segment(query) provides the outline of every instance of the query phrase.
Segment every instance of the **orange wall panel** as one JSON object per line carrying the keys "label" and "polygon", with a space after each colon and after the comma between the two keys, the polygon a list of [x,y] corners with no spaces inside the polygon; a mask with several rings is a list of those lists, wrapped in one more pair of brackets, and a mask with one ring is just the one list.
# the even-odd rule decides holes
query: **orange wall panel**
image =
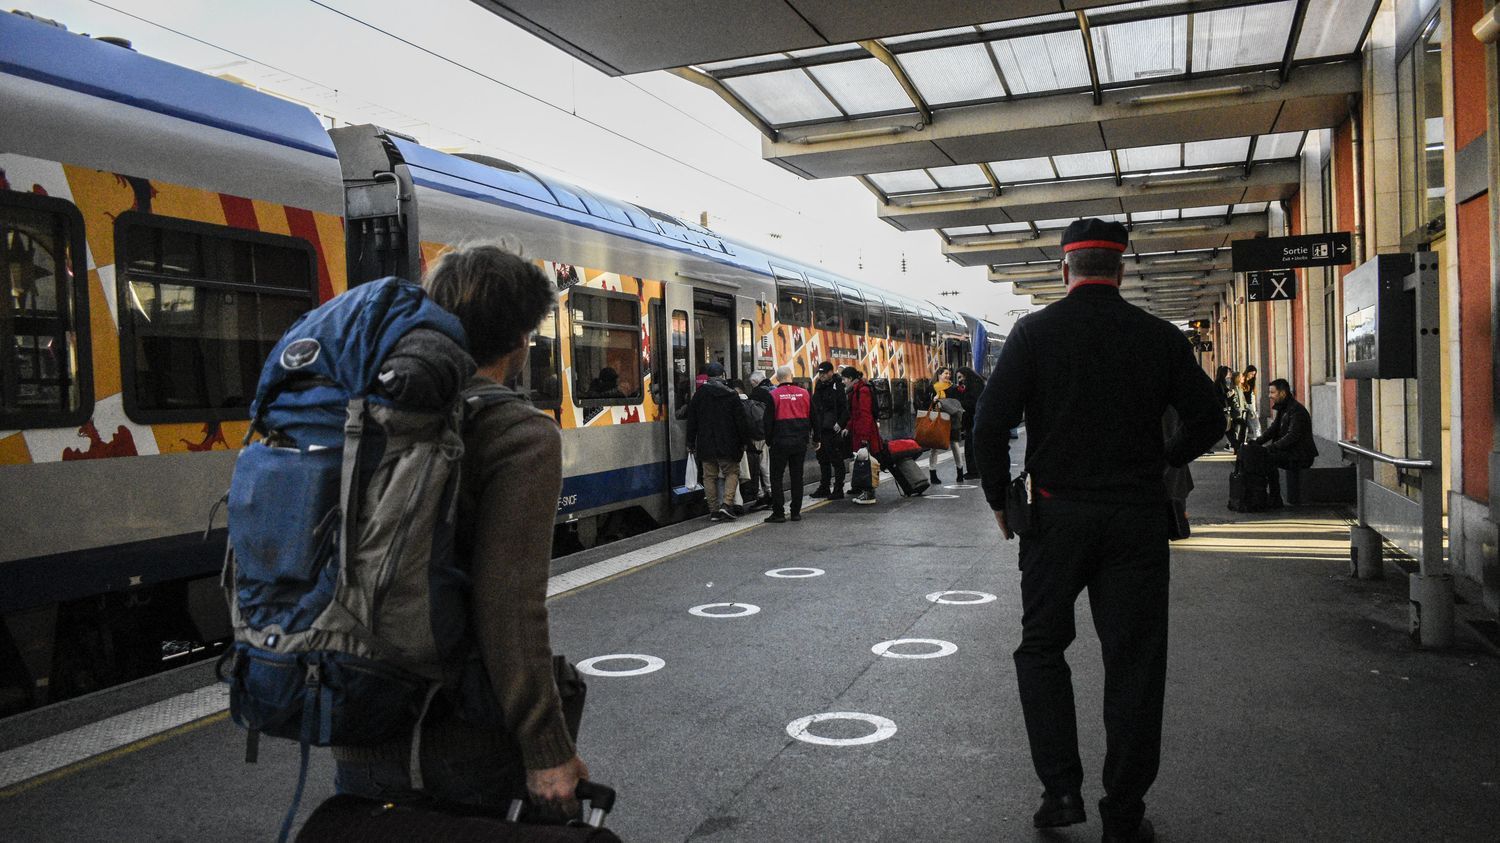
{"label": "orange wall panel", "polygon": [[1453,0],[1453,24],[1450,31],[1458,35],[1448,40],[1452,46],[1453,68],[1453,87],[1455,104],[1454,125],[1455,149],[1462,149],[1485,132],[1487,116],[1487,96],[1485,46],[1471,35],[1472,27],[1484,13],[1483,0]]}
{"label": "orange wall panel", "polygon": [[1473,499],[1488,503],[1489,473],[1488,456],[1493,444],[1491,329],[1490,256],[1488,195],[1484,195],[1458,206],[1458,243],[1460,311],[1459,315],[1460,363],[1459,372],[1461,393],[1463,493]]}

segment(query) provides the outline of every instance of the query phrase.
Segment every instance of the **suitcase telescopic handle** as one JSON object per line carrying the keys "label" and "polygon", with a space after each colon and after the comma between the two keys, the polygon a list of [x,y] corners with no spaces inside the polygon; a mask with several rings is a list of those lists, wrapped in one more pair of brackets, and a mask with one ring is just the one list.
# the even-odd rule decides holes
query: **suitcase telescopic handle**
{"label": "suitcase telescopic handle", "polygon": [[615,790],[607,786],[586,780],[580,780],[575,790],[575,796],[580,802],[584,821],[592,826],[601,827],[607,814],[612,810],[616,796]]}

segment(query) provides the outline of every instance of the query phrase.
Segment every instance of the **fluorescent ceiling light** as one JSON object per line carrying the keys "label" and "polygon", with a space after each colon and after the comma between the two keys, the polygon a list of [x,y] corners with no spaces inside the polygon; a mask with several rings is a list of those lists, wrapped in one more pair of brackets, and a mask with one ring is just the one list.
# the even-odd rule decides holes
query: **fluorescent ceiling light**
{"label": "fluorescent ceiling light", "polygon": [[1143,231],[1143,233],[1158,234],[1182,233],[1202,231],[1206,231],[1221,227],[1221,223],[1215,222],[1202,222],[1188,225],[1180,225],[1156,227],[1152,227]]}
{"label": "fluorescent ceiling light", "polygon": [[1145,189],[1216,183],[1227,181],[1231,177],[1227,174],[1221,172],[1209,174],[1176,176],[1164,176],[1139,182],[1140,187]]}
{"label": "fluorescent ceiling light", "polygon": [[1164,102],[1169,102],[1225,96],[1242,95],[1253,91],[1255,86],[1245,85],[1235,85],[1200,89],[1176,91],[1141,95],[1128,99],[1129,105],[1138,106]]}
{"label": "fluorescent ceiling light", "polygon": [[886,126],[808,135],[791,139],[790,142],[801,144],[812,144],[850,140],[898,134],[907,130],[906,126]]}
{"label": "fluorescent ceiling light", "polygon": [[1013,244],[1038,239],[1038,235],[1028,232],[1021,232],[1013,235],[989,237],[971,240],[954,241],[954,246],[975,247],[991,246]]}
{"label": "fluorescent ceiling light", "polygon": [[971,204],[993,198],[993,193],[968,196],[953,197],[947,196],[935,196],[894,203],[898,207],[911,208],[944,205],[951,205]]}
{"label": "fluorescent ceiling light", "polygon": [[1205,277],[1203,273],[1187,273],[1183,274],[1167,275],[1152,276],[1146,279],[1147,282],[1160,282],[1186,280],[1199,280]]}
{"label": "fluorescent ceiling light", "polygon": [[1040,263],[1021,266],[1012,266],[1001,269],[991,269],[993,273],[1007,277],[1056,273],[1057,265],[1053,263]]}
{"label": "fluorescent ceiling light", "polygon": [[1173,264],[1199,263],[1212,258],[1211,254],[1206,253],[1195,255],[1180,255],[1149,259],[1144,262],[1146,266],[1153,266]]}

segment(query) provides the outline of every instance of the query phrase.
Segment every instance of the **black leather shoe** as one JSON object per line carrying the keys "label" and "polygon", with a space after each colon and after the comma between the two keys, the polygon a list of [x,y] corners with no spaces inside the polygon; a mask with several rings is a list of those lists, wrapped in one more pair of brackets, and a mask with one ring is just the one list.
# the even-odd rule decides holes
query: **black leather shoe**
{"label": "black leather shoe", "polygon": [[1067,826],[1086,822],[1086,815],[1083,802],[1078,792],[1055,795],[1044,793],[1042,803],[1034,817],[1034,828],[1050,828]]}
{"label": "black leather shoe", "polygon": [[1133,833],[1122,835],[1117,835],[1106,832],[1102,837],[1102,843],[1150,843],[1156,839],[1153,826],[1149,819],[1143,818]]}
{"label": "black leather shoe", "polygon": [[774,513],[763,520],[765,521],[762,523],[786,523],[786,519],[784,515],[779,513]]}
{"label": "black leather shoe", "polygon": [[820,486],[808,495],[809,497],[815,499],[820,499],[829,497],[831,491],[825,486]]}

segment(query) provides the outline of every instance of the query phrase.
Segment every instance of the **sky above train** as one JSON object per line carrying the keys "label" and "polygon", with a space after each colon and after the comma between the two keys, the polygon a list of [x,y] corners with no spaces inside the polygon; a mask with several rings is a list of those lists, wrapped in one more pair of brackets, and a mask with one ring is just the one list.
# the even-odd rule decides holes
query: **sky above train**
{"label": "sky above train", "polygon": [[876,219],[874,197],[853,179],[803,180],[761,159],[758,132],[713,94],[663,72],[611,79],[466,0],[430,0],[419,5],[393,0],[37,0],[21,0],[13,7],[64,23],[72,32],[127,37],[140,52],[211,74],[228,76],[302,103],[342,123],[374,122],[446,151],[481,152],[698,223],[722,233],[914,297],[925,298],[1008,326],[1031,302],[1010,292],[1010,284],[990,284],[982,267],[964,268],[944,261],[936,231],[901,232]]}

